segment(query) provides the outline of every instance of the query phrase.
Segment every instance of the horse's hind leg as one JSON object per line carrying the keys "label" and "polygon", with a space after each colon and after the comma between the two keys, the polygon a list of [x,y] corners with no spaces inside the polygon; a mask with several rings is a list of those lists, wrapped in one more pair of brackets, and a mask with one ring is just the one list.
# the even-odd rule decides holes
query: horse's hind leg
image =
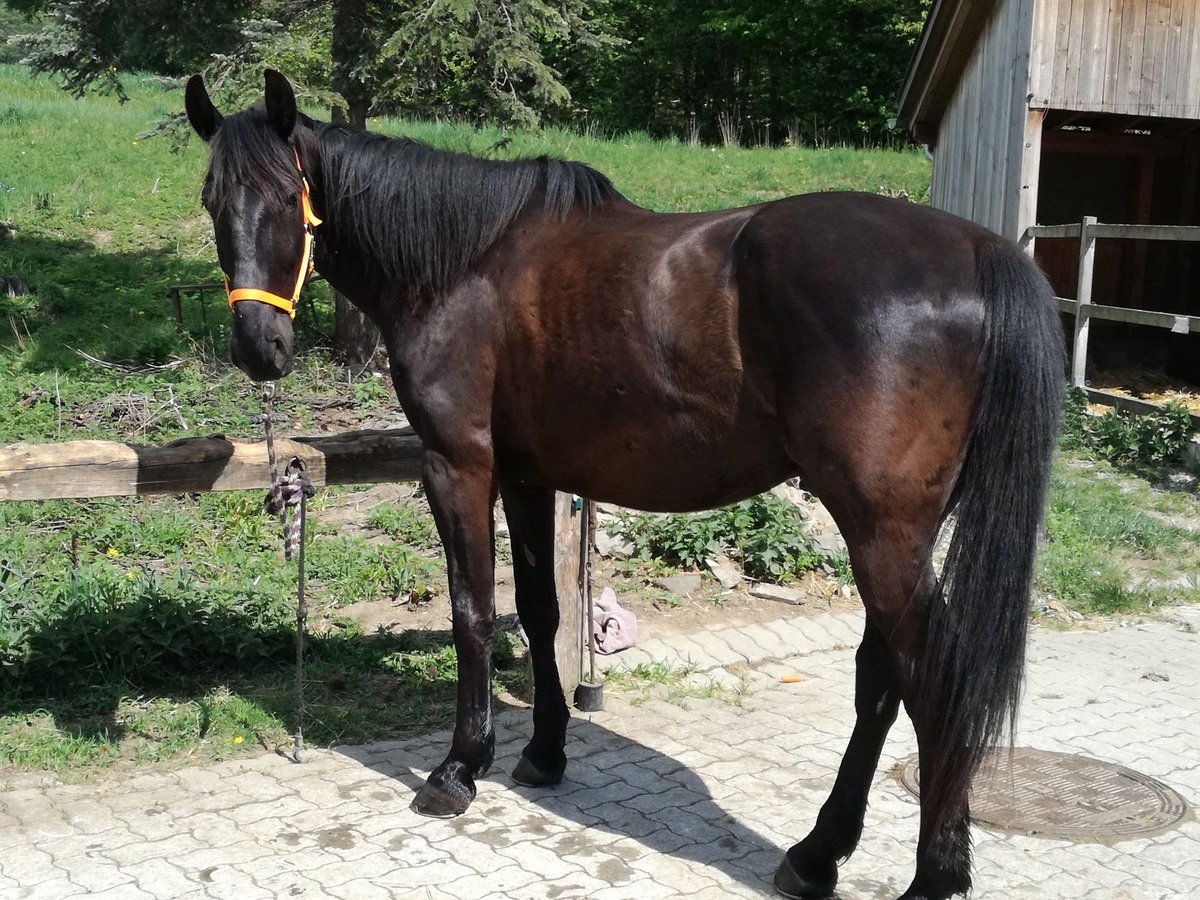
{"label": "horse's hind leg", "polygon": [[868,623],[857,655],[855,701],[857,720],[830,796],[822,807],[813,830],[805,839],[791,848],[776,873],[775,884],[780,892],[791,897],[822,897],[831,893],[837,884],[837,863],[848,857],[856,847],[862,832],[868,795],[886,735],[896,717],[900,696],[886,642],[877,628]]}
{"label": "horse's hind leg", "polygon": [[[888,649],[904,705],[915,730],[921,779],[920,823],[915,876],[900,900],[943,900],[970,890],[972,860],[967,791],[969,779],[960,787],[951,787],[947,777],[953,774],[936,761],[944,758],[947,731],[953,727],[953,710],[940,705],[923,682],[927,641],[932,641],[929,625],[932,604],[944,604],[931,564],[925,561],[919,575],[905,577],[905,561],[920,542],[908,539],[885,539],[871,545],[865,554],[863,594],[869,616],[886,636]],[[929,561],[934,534],[930,529],[929,540],[918,553]],[[963,757],[971,748],[960,746],[953,751]]]}
{"label": "horse's hind leg", "polygon": [[562,779],[566,762],[564,747],[569,714],[559,679],[554,643],[559,620],[554,573],[554,491],[528,490],[502,485],[501,489],[510,530],[518,615],[529,640],[534,684],[534,734],[512,774],[514,781],[526,785],[557,784]]}
{"label": "horse's hind leg", "polygon": [[852,550],[858,582],[868,613],[863,639],[856,657],[855,726],[832,790],[810,834],[790,849],[775,875],[775,885],[780,892],[791,897],[820,897],[830,895],[837,882],[837,864],[850,856],[862,834],[868,795],[887,733],[894,722],[905,691],[905,680],[898,676],[898,668],[908,670],[916,650],[908,636],[915,622],[923,621],[924,610],[935,583],[932,566],[913,562],[913,546],[924,548],[916,554],[928,558],[928,548],[932,541],[931,526],[924,535],[910,539],[874,541],[860,553]]}

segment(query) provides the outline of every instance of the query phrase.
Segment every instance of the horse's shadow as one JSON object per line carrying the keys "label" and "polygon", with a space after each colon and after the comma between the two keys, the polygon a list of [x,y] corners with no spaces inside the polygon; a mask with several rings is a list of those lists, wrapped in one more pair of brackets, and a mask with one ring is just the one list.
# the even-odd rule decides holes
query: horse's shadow
{"label": "horse's shadow", "polygon": [[[772,877],[785,848],[725,811],[700,776],[684,762],[584,718],[574,718],[568,732],[568,767],[561,785],[533,789],[515,784],[509,775],[529,737],[532,726],[527,709],[510,708],[497,714],[497,757],[490,773],[480,780],[480,794],[470,810],[452,824],[456,833],[498,849],[528,839],[530,832],[542,835],[541,843],[559,856],[577,861],[590,875],[615,886],[625,885],[642,874],[632,863],[646,854],[629,843],[634,842],[647,850],[715,869],[727,879],[764,896],[773,895]],[[449,746],[448,732],[391,745],[384,753],[373,745],[339,748],[335,751],[401,783],[415,793]],[[518,795],[524,808],[533,805],[548,816],[526,815],[521,827],[501,826],[494,817],[520,815],[504,808],[506,790]],[[587,831],[596,829],[618,837],[616,842],[593,839]],[[588,830],[555,827],[555,820],[572,822]]]}

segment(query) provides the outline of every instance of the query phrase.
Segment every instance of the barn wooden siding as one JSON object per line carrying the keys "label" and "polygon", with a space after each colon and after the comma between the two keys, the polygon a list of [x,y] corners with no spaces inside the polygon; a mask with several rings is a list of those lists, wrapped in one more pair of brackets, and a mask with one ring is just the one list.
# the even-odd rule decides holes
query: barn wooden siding
{"label": "barn wooden siding", "polygon": [[936,131],[931,198],[932,205],[972,220],[1010,238],[1017,239],[1027,225],[1034,224],[1041,112],[1030,113],[1026,101],[1036,0],[999,0],[987,27],[980,36]]}
{"label": "barn wooden siding", "polygon": [[1200,119],[1200,0],[1038,0],[1035,19],[1034,49],[1030,78],[1031,105],[1037,107],[1143,116]]}

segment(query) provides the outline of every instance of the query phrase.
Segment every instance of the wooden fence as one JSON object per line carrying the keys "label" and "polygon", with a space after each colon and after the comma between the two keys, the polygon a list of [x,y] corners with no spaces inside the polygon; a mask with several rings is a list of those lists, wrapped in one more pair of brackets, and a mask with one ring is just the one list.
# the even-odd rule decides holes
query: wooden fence
{"label": "wooden fence", "polygon": [[[0,448],[0,501],[70,499],[269,488],[271,479],[265,443],[216,436],[183,439],[160,447],[92,440],[50,444],[16,444]],[[293,456],[299,457],[313,486],[413,481],[421,475],[421,443],[413,431],[406,429],[351,432],[327,436],[276,438],[276,456],[285,463]],[[585,565],[582,555],[581,516],[571,495],[559,494],[556,503],[556,542],[555,567],[560,619],[556,647],[563,690],[568,700],[582,678]]]}
{"label": "wooden fence", "polygon": [[[1075,316],[1071,350],[1071,379],[1073,385],[1086,391],[1091,400],[1138,412],[1157,410],[1157,405],[1089,388],[1085,385],[1090,322],[1093,318],[1169,329],[1173,333],[1184,334],[1200,330],[1200,316],[1181,315],[1157,311],[1092,304],[1094,264],[1097,238],[1114,238],[1144,240],[1200,242],[1200,226],[1172,226],[1099,223],[1095,216],[1086,216],[1077,224],[1051,225],[1035,225],[1027,228],[1021,240],[1022,246],[1032,257],[1036,238],[1079,238],[1079,261],[1076,299],[1056,298],[1061,311]],[[1192,415],[1193,426],[1200,429],[1200,416]]]}
{"label": "wooden fence", "polygon": [[194,284],[172,285],[169,291],[177,331],[182,334],[184,330],[184,319],[182,303],[182,295],[186,293],[196,293],[198,297],[202,323],[208,329],[207,304],[204,299],[204,293],[209,291],[224,290],[224,283],[200,283]]}

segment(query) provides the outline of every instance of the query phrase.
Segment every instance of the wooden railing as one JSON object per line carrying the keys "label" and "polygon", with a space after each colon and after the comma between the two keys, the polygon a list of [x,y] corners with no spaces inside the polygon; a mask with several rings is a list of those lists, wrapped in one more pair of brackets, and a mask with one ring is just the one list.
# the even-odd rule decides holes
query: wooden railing
{"label": "wooden railing", "polygon": [[1103,238],[1200,242],[1200,226],[1177,226],[1114,224],[1099,223],[1095,216],[1085,216],[1079,224],[1055,225],[1035,225],[1027,228],[1020,244],[1032,255],[1035,238],[1079,238],[1079,263],[1076,300],[1057,298],[1061,310],[1076,316],[1072,347],[1072,383],[1084,389],[1090,320],[1094,318],[1170,329],[1174,333],[1188,334],[1191,330],[1200,330],[1200,316],[1180,315],[1158,311],[1099,305],[1091,303],[1096,239]]}
{"label": "wooden railing", "polygon": [[[1040,238],[1079,238],[1079,261],[1076,299],[1056,298],[1061,311],[1074,315],[1071,362],[1071,379],[1074,386],[1084,389],[1093,400],[1138,412],[1157,408],[1151,404],[1088,388],[1086,384],[1086,371],[1090,320],[1099,319],[1169,329],[1172,333],[1185,334],[1200,330],[1200,316],[1181,315],[1167,312],[1092,304],[1093,281],[1096,239],[1104,238],[1167,241],[1200,242],[1200,226],[1178,226],[1099,223],[1095,216],[1086,216],[1077,224],[1051,225],[1035,225],[1027,228],[1019,243],[1032,256],[1035,239]],[[1200,429],[1200,416],[1193,415],[1193,425]]]}

